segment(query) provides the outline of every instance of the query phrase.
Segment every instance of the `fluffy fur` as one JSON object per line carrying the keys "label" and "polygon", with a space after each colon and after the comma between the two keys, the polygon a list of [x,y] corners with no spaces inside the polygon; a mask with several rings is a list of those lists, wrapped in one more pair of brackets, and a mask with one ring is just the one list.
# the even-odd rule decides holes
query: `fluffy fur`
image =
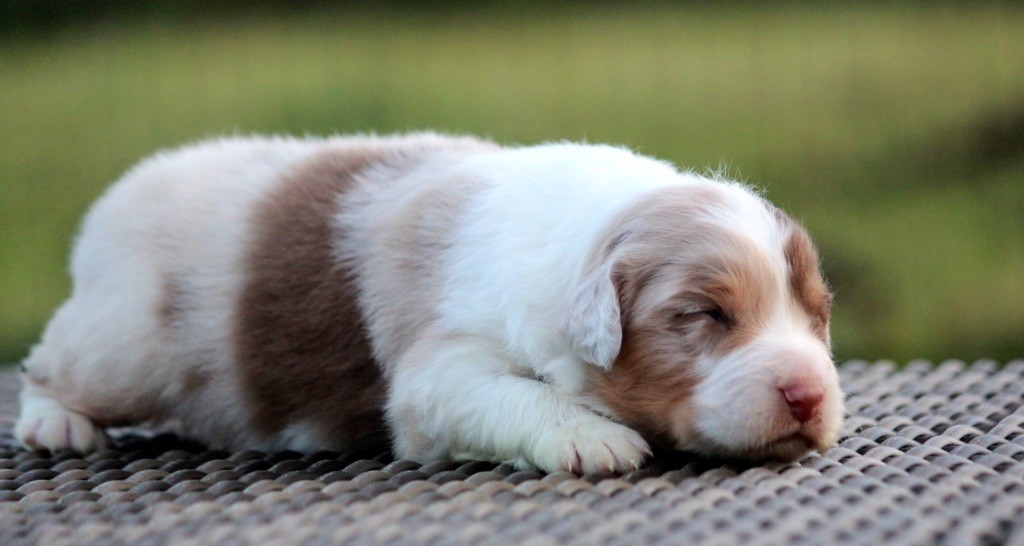
{"label": "fluffy fur", "polygon": [[717,456],[790,458],[834,444],[842,421],[842,397],[828,348],[829,293],[818,269],[816,252],[802,228],[742,184],[702,177],[620,148],[574,144],[506,148],[473,139],[420,134],[387,138],[276,139],[254,138],[212,141],[157,155],[132,170],[95,204],[84,223],[72,260],[73,291],[23,364],[25,381],[16,437],[34,448],[92,450],[106,441],[101,427],[149,421],[174,422],[181,432],[216,447],[307,450],[377,447],[389,441],[397,455],[423,461],[445,458],[480,458],[578,472],[633,469],[649,454],[648,441]]}

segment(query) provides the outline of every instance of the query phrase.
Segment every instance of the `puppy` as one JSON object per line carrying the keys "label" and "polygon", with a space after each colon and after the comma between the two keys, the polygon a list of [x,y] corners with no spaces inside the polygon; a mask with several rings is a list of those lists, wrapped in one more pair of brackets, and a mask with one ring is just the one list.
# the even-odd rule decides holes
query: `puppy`
{"label": "puppy", "polygon": [[126,174],[88,212],[72,257],[73,290],[23,364],[24,385],[15,436],[28,448],[94,450],[107,442],[101,428],[145,422],[173,422],[179,432],[218,448],[305,451],[392,448],[398,457],[425,461],[447,458],[495,460],[551,471],[629,471],[642,463],[652,442],[713,456],[790,459],[834,445],[843,419],[842,397],[829,349],[829,294],[807,233],[778,209],[738,183],[704,178],[616,147],[571,144],[508,148],[475,139],[418,134],[386,138],[236,138],[206,142],[152,157]]}

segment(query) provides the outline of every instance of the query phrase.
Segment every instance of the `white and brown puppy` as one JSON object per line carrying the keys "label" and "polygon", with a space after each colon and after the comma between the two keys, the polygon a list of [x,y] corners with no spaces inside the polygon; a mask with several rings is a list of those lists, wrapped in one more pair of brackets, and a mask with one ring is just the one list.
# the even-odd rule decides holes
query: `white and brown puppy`
{"label": "white and brown puppy", "polygon": [[162,420],[176,423],[181,433],[223,449],[312,450],[393,447],[398,456],[421,461],[445,458],[481,458],[558,471],[632,470],[649,454],[648,440],[714,456],[790,459],[835,443],[842,422],[842,397],[829,351],[829,294],[818,270],[816,252],[801,227],[739,183],[704,178],[619,148],[568,143],[509,149],[473,139],[422,134],[389,138],[240,138],[213,141],[158,155],[137,166],[99,200],[87,216],[72,260],[73,295],[58,311],[23,365],[25,381],[16,437],[30,448],[92,450],[106,441],[101,427]]}

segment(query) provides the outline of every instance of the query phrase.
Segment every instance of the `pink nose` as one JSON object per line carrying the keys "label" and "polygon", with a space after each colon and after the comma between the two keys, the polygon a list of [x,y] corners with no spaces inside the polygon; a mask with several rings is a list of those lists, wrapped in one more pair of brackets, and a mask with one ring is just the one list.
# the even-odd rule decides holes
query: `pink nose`
{"label": "pink nose", "polygon": [[824,396],[823,389],[819,386],[806,383],[797,383],[790,386],[778,388],[784,399],[793,418],[802,423],[806,422],[813,417]]}

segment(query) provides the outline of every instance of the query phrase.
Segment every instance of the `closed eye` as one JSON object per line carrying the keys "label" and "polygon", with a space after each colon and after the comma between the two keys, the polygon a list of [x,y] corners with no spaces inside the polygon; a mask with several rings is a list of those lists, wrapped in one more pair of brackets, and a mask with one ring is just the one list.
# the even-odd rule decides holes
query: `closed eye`
{"label": "closed eye", "polygon": [[720,309],[715,308],[702,311],[702,313],[710,318],[716,322],[726,326],[730,326],[731,322],[728,316]]}
{"label": "closed eye", "polygon": [[687,323],[701,319],[709,319],[715,323],[721,325],[727,330],[731,329],[733,323],[731,318],[720,308],[715,307],[691,311],[680,311],[673,314],[673,324]]}

